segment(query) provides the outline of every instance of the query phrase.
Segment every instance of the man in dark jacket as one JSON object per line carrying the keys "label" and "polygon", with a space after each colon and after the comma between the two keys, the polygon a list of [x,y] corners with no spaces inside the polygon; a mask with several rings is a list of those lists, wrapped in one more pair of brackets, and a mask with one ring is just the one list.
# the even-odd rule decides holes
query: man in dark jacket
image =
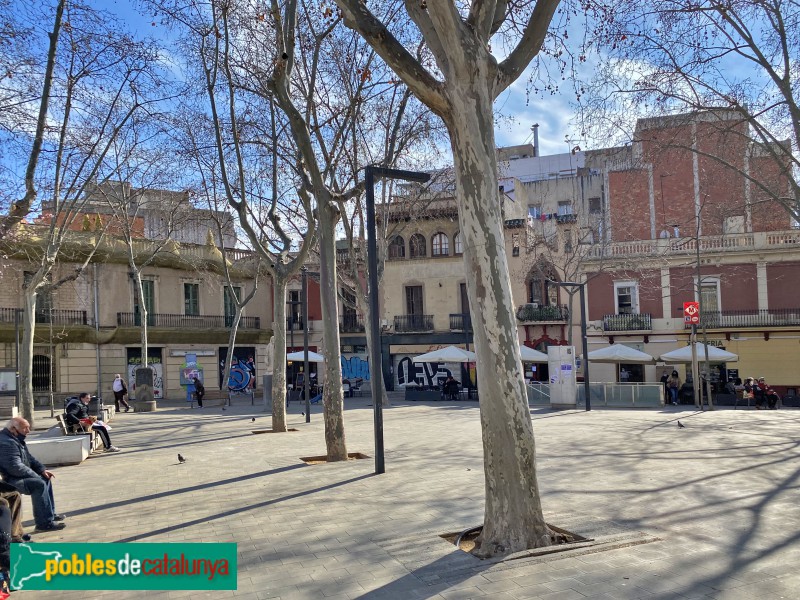
{"label": "man in dark jacket", "polygon": [[[86,392],[80,394],[79,398],[68,403],[65,409],[65,420],[67,424],[80,431],[84,425],[82,420],[91,418],[88,412],[88,405],[90,401],[90,395]],[[106,452],[119,452],[119,448],[111,444],[110,437],[107,427],[103,423],[93,422],[90,427],[99,434],[103,442]]]}
{"label": "man in dark jacket", "polygon": [[52,482],[54,474],[32,456],[25,442],[25,438],[30,431],[30,424],[23,417],[13,417],[0,433],[0,474],[5,482],[21,493],[31,495],[36,531],[48,531],[59,530],[65,528],[64,516],[55,512]]}
{"label": "man in dark jacket", "polygon": [[205,394],[205,390],[203,385],[201,381],[196,377],[193,378],[193,383],[195,390],[194,394],[198,404],[198,408],[203,408],[203,398]]}

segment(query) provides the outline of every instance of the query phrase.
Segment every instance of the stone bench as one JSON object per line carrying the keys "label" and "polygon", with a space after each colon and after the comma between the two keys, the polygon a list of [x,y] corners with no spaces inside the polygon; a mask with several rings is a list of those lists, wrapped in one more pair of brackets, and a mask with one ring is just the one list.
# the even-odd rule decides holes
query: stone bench
{"label": "stone bench", "polygon": [[84,461],[91,454],[91,438],[87,435],[70,435],[58,437],[50,437],[28,440],[27,445],[32,455],[43,464],[48,467],[52,466],[77,465]]}

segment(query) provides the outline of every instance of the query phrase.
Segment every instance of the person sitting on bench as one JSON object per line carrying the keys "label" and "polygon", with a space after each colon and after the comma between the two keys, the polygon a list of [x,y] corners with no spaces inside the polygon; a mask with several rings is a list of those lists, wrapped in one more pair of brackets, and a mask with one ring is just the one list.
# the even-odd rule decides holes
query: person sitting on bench
{"label": "person sitting on bench", "polygon": [[9,510],[11,518],[11,528],[9,533],[12,542],[17,543],[30,540],[30,536],[24,534],[22,523],[22,503],[21,494],[12,486],[0,480],[0,506],[6,506]]}
{"label": "person sitting on bench", "polygon": [[86,392],[82,392],[77,400],[73,400],[69,402],[65,409],[65,420],[67,425],[79,430],[84,430],[91,429],[97,432],[100,436],[103,442],[104,447],[107,452],[119,452],[119,448],[112,445],[107,427],[101,422],[97,422],[96,417],[90,417],[88,411],[88,405],[90,401],[90,395]]}

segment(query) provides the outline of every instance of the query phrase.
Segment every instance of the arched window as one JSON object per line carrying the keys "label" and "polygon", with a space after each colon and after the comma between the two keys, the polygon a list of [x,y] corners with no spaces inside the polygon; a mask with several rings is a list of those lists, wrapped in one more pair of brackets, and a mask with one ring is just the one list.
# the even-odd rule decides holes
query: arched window
{"label": "arched window", "polygon": [[432,256],[449,256],[449,240],[446,234],[439,232],[432,236]]}
{"label": "arched window", "polygon": [[411,236],[409,243],[410,258],[418,258],[427,256],[426,249],[426,241],[424,236],[420,234],[415,234]]}
{"label": "arched window", "polygon": [[459,255],[464,253],[463,252],[462,239],[460,231],[454,235],[454,251],[455,255]]}
{"label": "arched window", "polygon": [[405,258],[405,243],[404,238],[398,235],[393,238],[390,243],[388,247],[388,259],[396,259]]}

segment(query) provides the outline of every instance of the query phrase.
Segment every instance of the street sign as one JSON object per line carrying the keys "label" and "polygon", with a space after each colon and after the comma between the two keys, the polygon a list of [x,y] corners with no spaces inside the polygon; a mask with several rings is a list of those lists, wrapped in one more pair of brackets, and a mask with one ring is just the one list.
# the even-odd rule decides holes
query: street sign
{"label": "street sign", "polygon": [[687,324],[697,325],[700,321],[699,302],[685,302],[683,306],[684,310],[684,322]]}

